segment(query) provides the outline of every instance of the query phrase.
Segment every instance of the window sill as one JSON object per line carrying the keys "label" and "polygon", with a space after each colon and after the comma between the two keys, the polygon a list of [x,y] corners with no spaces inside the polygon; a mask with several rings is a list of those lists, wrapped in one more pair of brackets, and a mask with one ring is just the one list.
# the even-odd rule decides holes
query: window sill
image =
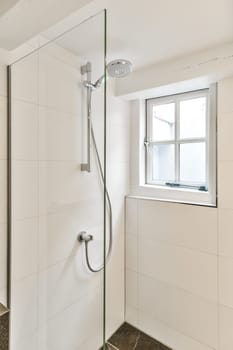
{"label": "window sill", "polygon": [[148,185],[144,184],[146,185],[141,185],[137,187],[132,188],[131,193],[127,196],[130,198],[134,198],[164,202],[178,203],[183,204],[201,206],[211,207],[216,208],[217,204],[216,198],[211,198],[210,193],[201,191],[188,189],[184,189],[164,188],[164,186],[158,186]]}

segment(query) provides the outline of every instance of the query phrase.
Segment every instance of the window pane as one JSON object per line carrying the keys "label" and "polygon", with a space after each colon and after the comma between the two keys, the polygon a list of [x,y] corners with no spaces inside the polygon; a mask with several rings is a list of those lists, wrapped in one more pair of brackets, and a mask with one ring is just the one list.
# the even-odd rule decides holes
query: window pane
{"label": "window pane", "polygon": [[182,101],[180,103],[180,138],[206,137],[206,101],[207,101],[206,97],[199,97],[201,98],[196,98],[188,100]]}
{"label": "window pane", "polygon": [[168,104],[164,104],[153,106],[153,133],[152,135],[153,141],[171,140],[174,139],[175,123],[175,104],[173,103],[166,103]]}
{"label": "window pane", "polygon": [[168,144],[170,145],[166,145],[162,144],[160,145],[153,145],[152,151],[153,153],[153,158],[152,177],[153,181],[161,181],[165,182],[170,181],[174,181],[175,179],[175,150],[174,145]]}
{"label": "window pane", "polygon": [[188,183],[192,185],[206,184],[206,145],[203,141],[202,143],[198,143],[180,144],[180,183]]}

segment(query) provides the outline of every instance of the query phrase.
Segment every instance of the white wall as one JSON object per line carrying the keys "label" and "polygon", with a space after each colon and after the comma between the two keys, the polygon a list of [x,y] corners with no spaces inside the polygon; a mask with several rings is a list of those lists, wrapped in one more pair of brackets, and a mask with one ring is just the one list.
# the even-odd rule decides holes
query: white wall
{"label": "white wall", "polygon": [[[100,264],[102,255],[103,211],[103,194],[93,154],[92,159],[93,170],[90,174],[80,173],[80,164],[83,160],[83,118],[81,86],[80,67],[80,59],[64,50],[49,46],[31,55],[14,65],[12,69],[13,85],[13,116],[12,120],[13,168],[12,208],[13,213],[12,248],[12,305],[11,338],[12,350],[49,350],[98,349],[102,342],[103,292],[102,272],[96,275],[89,273],[86,267],[84,253],[84,246],[77,242],[77,236],[80,231],[86,230],[95,235],[95,240],[90,250],[92,263]],[[129,104],[113,97],[110,92],[108,103],[108,185],[113,205],[114,248],[112,257],[108,267],[107,298],[107,335],[112,334],[124,319],[124,196],[128,193],[129,143]],[[97,136],[98,145],[102,150],[103,126],[103,91],[98,91],[93,98],[93,121]]]}
{"label": "white wall", "polygon": [[231,183],[233,175],[233,145],[232,141],[233,125],[233,78],[221,80],[218,85],[218,208],[211,208],[131,198],[127,198],[126,251],[126,320],[172,348],[178,350],[208,350],[213,349],[228,350],[233,348],[233,338],[232,334],[233,320],[233,285],[232,281],[233,269],[233,192]]}
{"label": "white wall", "polygon": [[6,75],[6,65],[0,62],[0,303],[7,304],[6,296],[7,272],[7,209],[7,98]]}

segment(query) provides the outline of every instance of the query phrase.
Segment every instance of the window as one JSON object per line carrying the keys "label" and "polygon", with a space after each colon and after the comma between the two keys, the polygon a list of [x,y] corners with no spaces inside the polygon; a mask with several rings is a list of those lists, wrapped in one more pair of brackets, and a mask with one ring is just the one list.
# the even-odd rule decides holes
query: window
{"label": "window", "polygon": [[[215,179],[216,173],[215,164],[216,150],[215,143],[216,133],[215,108],[213,108],[214,97],[209,88],[197,91],[146,100],[146,125],[145,129],[146,133],[144,145],[145,145],[145,185],[157,188],[163,199],[162,191],[170,189],[176,192],[174,199],[179,200],[179,192],[181,200],[193,202],[192,197],[199,203],[210,204],[214,205],[216,201]],[[172,191],[164,196],[167,198],[170,194],[172,200]]]}

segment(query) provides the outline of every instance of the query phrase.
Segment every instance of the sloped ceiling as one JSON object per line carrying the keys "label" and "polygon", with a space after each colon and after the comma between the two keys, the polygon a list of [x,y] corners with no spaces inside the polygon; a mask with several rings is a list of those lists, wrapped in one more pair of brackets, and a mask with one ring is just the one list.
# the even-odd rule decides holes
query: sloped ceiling
{"label": "sloped ceiling", "polygon": [[[122,0],[93,0],[86,6],[79,11],[79,13],[89,8],[89,15],[93,14],[107,7],[108,26],[107,30],[108,46],[108,58],[111,60],[117,57],[123,57],[132,61],[135,69],[171,60],[200,51],[210,49],[225,44],[233,42],[233,0]],[[78,45],[79,52],[86,51],[87,46],[92,47],[94,57],[95,49],[101,46],[103,35],[98,35],[98,29],[96,26],[96,33],[90,30],[84,26],[80,26],[79,35],[74,37],[70,37],[70,42],[66,40],[66,46],[71,50]],[[57,33],[61,33],[79,22],[75,13],[71,15],[59,24],[49,29],[49,33],[48,38],[56,37]]]}
{"label": "sloped ceiling", "polygon": [[12,50],[33,37],[50,26],[66,17],[71,13],[88,4],[92,0],[22,0],[18,1],[14,0],[0,0],[0,47],[8,50]]}
{"label": "sloped ceiling", "polygon": [[21,0],[1,0],[0,3],[0,16],[1,16],[17,3]]}
{"label": "sloped ceiling", "polygon": [[[132,61],[135,69],[174,59],[200,51],[205,50],[221,45],[233,42],[233,0],[121,0],[20,0],[10,10],[0,17],[0,48],[13,49],[42,32],[48,33],[47,39],[55,37],[80,22],[80,13],[84,14],[84,19],[105,8],[108,12],[108,56],[109,60],[119,57],[123,57]],[[66,41],[65,46],[71,50],[78,46],[79,52],[86,51],[87,44],[93,51],[102,45],[103,34],[98,35],[98,28],[92,32],[89,27],[81,26],[77,36],[70,36],[70,41]],[[8,3],[14,0],[3,0]]]}

